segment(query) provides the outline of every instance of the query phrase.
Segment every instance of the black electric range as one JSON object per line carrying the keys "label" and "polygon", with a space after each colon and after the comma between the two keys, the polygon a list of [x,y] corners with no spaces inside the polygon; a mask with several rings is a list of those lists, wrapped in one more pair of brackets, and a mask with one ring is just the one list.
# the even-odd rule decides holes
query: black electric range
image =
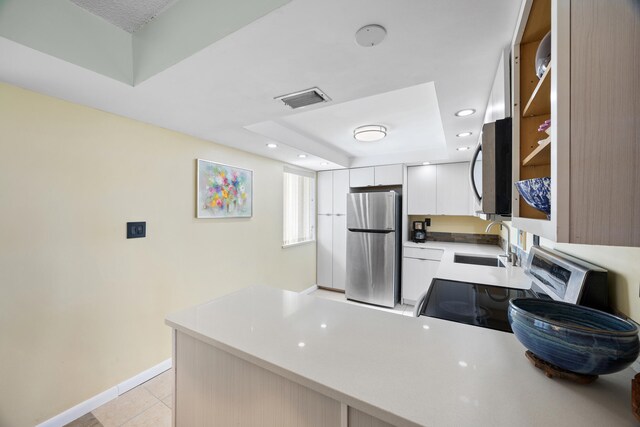
{"label": "black electric range", "polygon": [[530,289],[510,288],[438,278],[433,279],[427,293],[419,298],[415,311],[416,316],[427,316],[507,332],[512,332],[508,319],[509,301],[513,298],[539,298],[552,299],[602,310],[609,311],[608,298],[607,271],[597,266],[563,253],[533,245],[524,267],[526,274],[532,280]]}
{"label": "black electric range", "polygon": [[425,316],[508,332],[512,332],[508,321],[507,312],[510,299],[522,297],[536,297],[535,293],[530,290],[517,289],[441,279],[434,279],[426,296],[416,315]]}

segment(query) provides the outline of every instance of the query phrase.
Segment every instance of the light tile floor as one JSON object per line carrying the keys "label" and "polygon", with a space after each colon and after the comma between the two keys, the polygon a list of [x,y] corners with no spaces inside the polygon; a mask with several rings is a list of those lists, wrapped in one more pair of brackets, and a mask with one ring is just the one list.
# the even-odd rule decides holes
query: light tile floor
{"label": "light tile floor", "polygon": [[[65,427],[171,427],[174,376],[172,368],[125,393],[115,399],[96,409],[92,412],[69,424]],[[344,293],[319,289],[309,294],[316,297],[339,301],[344,303],[357,305],[401,315],[413,316],[413,305],[397,304],[393,309],[375,306],[347,300]]]}
{"label": "light tile floor", "polygon": [[69,424],[65,427],[166,427],[170,427],[172,420],[172,406],[174,377],[172,368],[144,383],[121,395],[117,398],[96,409],[92,412]]}

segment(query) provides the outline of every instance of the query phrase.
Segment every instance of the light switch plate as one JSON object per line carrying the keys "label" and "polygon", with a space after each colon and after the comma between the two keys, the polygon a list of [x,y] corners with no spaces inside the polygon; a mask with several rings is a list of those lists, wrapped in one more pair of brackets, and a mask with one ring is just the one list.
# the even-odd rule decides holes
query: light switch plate
{"label": "light switch plate", "polygon": [[136,238],[142,238],[146,237],[146,222],[127,222],[127,239]]}

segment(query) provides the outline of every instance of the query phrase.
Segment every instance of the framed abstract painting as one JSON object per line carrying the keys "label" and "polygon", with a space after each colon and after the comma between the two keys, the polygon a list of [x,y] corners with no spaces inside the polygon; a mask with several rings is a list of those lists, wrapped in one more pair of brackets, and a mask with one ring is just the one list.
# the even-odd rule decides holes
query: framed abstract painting
{"label": "framed abstract painting", "polygon": [[251,170],[236,167],[197,158],[197,218],[252,218],[253,174]]}

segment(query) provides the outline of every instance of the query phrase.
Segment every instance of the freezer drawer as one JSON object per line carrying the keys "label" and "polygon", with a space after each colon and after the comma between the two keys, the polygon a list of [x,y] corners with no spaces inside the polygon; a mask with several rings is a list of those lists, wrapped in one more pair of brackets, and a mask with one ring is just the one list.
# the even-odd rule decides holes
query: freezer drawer
{"label": "freezer drawer", "polygon": [[347,236],[347,253],[349,257],[347,265],[347,276],[346,297],[349,299],[389,307],[394,307],[398,295],[397,264],[396,232],[365,232],[349,230]]}
{"label": "freezer drawer", "polygon": [[396,224],[396,217],[397,199],[398,195],[394,192],[380,192],[376,193],[352,193],[348,194],[347,205],[347,228],[351,230],[383,230],[381,231],[395,230]]}

